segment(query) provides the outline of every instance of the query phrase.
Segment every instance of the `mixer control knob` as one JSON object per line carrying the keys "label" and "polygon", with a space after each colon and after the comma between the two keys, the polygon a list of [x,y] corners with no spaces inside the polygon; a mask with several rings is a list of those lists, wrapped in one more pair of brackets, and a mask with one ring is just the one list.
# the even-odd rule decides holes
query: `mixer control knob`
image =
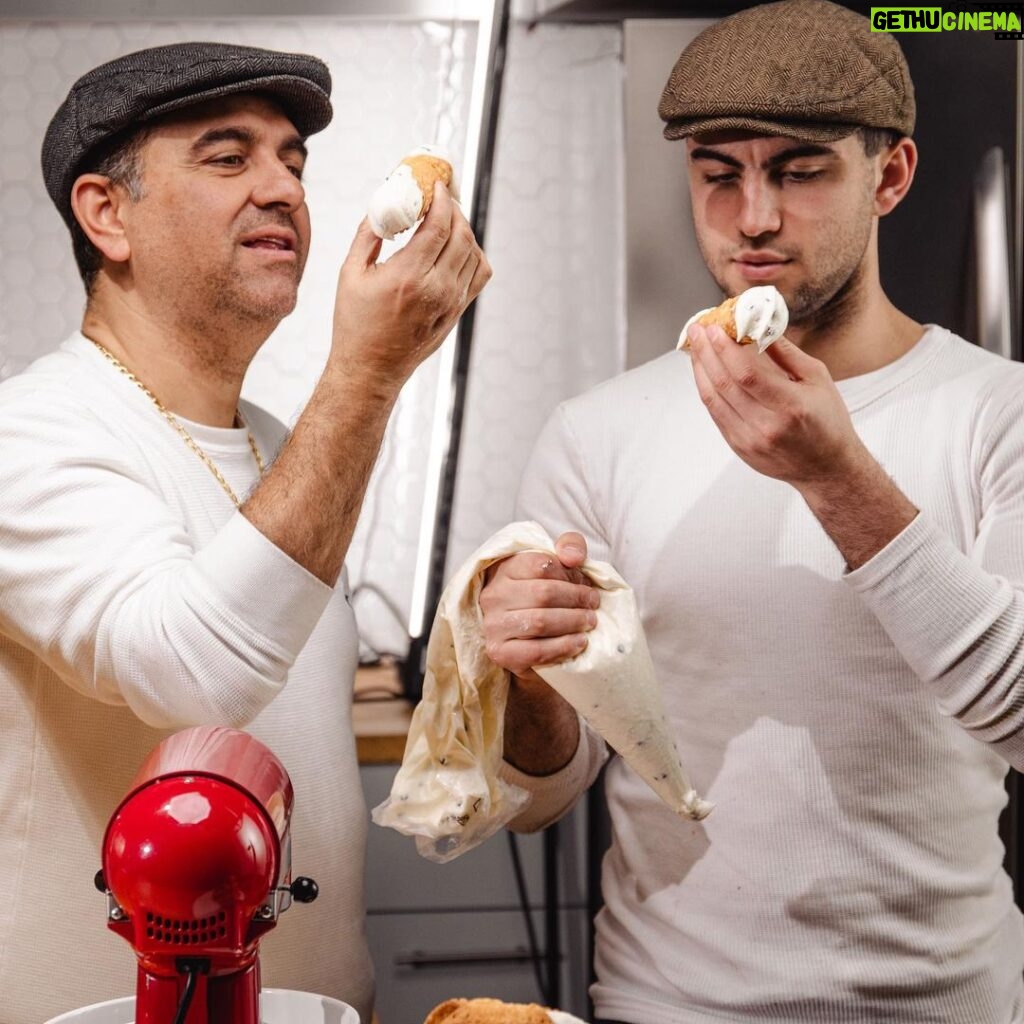
{"label": "mixer control knob", "polygon": [[301,903],[311,903],[319,896],[319,889],[317,883],[311,878],[305,876],[301,876],[294,879],[290,887],[290,891],[294,900]]}
{"label": "mixer control knob", "polygon": [[101,869],[94,875],[94,884],[98,891],[103,894],[107,893],[107,887],[103,871]]}

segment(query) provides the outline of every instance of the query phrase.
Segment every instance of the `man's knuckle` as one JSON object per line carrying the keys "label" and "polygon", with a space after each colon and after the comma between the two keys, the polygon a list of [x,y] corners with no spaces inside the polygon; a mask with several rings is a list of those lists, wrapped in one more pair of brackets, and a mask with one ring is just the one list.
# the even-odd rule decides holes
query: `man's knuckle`
{"label": "man's knuckle", "polygon": [[547,627],[548,623],[548,615],[543,609],[533,609],[526,618],[529,631],[535,634],[543,633]]}
{"label": "man's knuckle", "polygon": [[534,640],[524,644],[522,650],[523,659],[524,664],[530,666],[545,663],[547,650],[544,644],[538,640]]}
{"label": "man's knuckle", "polygon": [[523,621],[521,614],[511,610],[507,610],[500,618],[501,627],[507,635],[518,635],[526,631],[526,625]]}

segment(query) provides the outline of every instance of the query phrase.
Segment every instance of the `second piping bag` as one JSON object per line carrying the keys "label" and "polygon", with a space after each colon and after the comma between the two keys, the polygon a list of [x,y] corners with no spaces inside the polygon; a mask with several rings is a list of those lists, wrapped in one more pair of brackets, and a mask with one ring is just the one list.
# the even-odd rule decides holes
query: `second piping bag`
{"label": "second piping bag", "polygon": [[[482,545],[455,574],[444,591],[429,639],[422,701],[415,707],[403,759],[388,798],[372,811],[373,822],[416,837],[418,851],[428,859],[444,863],[482,842],[517,815],[529,795],[499,778],[503,748],[503,721],[508,689],[508,674],[486,656],[479,597],[487,568],[495,562],[519,552],[536,551],[555,556],[552,538],[535,522],[517,522],[502,529]],[[670,731],[632,589],[610,564],[588,560],[581,569],[602,592],[596,627],[588,635],[588,646],[578,656],[559,664],[534,668],[570,704],[676,814],[700,820],[713,806],[698,796],[685,774]]]}

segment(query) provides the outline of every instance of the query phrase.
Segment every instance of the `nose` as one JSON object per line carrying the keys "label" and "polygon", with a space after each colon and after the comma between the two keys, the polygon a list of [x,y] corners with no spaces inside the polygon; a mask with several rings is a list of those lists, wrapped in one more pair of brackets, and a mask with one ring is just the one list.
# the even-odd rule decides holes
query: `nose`
{"label": "nose", "polygon": [[292,212],[301,206],[306,198],[303,184],[295,175],[290,167],[275,155],[264,163],[254,184],[252,195],[253,202],[260,207],[280,207]]}
{"label": "nose", "polygon": [[781,212],[776,192],[769,182],[757,175],[750,175],[744,179],[741,194],[741,206],[738,222],[739,229],[745,236],[750,238],[778,232],[781,226]]}

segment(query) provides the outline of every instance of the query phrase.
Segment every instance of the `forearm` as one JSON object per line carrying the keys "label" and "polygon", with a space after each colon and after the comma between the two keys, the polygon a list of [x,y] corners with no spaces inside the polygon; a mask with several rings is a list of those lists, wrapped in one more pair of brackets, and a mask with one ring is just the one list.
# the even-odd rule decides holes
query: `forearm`
{"label": "forearm", "polygon": [[941,709],[981,741],[993,745],[1015,767],[1024,769],[1024,594],[1002,576],[991,573],[960,550],[930,519],[922,515],[871,562],[844,578],[876,616],[905,660],[934,694]]}
{"label": "forearm", "polygon": [[426,217],[404,249],[379,263],[380,241],[364,218],[340,271],[333,318],[331,355],[317,388],[272,468],[241,510],[259,531],[320,580],[333,587],[341,570],[392,408],[405,381],[440,344],[492,275],[490,267],[474,239],[471,228],[440,183]]}
{"label": "forearm", "polygon": [[510,684],[505,716],[504,745],[504,759],[526,775],[541,776],[553,774],[567,765],[572,759],[580,740],[579,721],[575,709],[545,683],[523,680],[513,674]]}
{"label": "forearm", "polygon": [[541,776],[533,775],[518,770],[506,760],[502,764],[501,777],[504,781],[529,793],[531,798],[515,818],[509,821],[506,827],[513,832],[530,833],[538,831],[557,821],[570,811],[596,779],[608,756],[608,749],[602,738],[580,721],[579,742],[570,762],[554,774]]}
{"label": "forearm", "polygon": [[242,513],[268,539],[317,578],[331,586],[335,585],[351,541],[369,480],[399,388],[361,375],[330,362],[304,411],[269,472],[242,507]]}
{"label": "forearm", "polygon": [[857,452],[846,470],[835,478],[797,486],[808,506],[845,559],[850,569],[855,570],[869,561],[905,529],[918,514],[918,510],[887,475],[882,467],[867,451]]}

